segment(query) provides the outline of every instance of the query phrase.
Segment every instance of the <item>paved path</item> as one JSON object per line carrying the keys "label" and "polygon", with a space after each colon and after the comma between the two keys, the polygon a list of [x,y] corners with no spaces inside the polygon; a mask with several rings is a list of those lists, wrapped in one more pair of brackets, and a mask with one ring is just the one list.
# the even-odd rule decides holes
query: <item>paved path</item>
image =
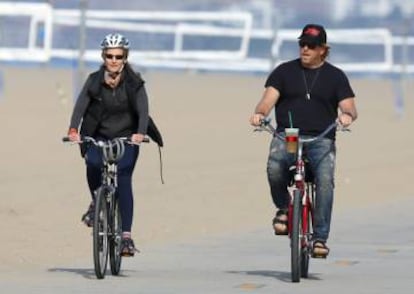
{"label": "paved path", "polygon": [[163,246],[142,248],[142,253],[134,259],[124,259],[122,275],[118,277],[108,276],[103,280],[95,280],[91,260],[81,264],[69,264],[65,267],[33,271],[25,271],[1,273],[0,288],[8,291],[1,293],[77,293],[206,293],[330,293],[370,293],[374,294],[389,293],[411,293],[414,286],[414,225],[411,214],[414,209],[414,199],[406,199],[398,203],[350,212],[343,212],[335,217],[330,245],[332,252],[327,260],[311,260],[310,269],[310,277],[294,284],[290,282],[290,270],[288,241],[286,237],[274,237],[267,228],[241,235],[217,237],[196,241],[190,244],[178,244]]}

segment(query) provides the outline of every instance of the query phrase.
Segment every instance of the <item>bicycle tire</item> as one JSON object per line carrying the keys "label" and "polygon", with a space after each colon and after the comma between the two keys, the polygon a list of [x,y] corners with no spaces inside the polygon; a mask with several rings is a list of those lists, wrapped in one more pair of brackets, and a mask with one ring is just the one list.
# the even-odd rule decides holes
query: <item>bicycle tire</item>
{"label": "bicycle tire", "polygon": [[313,210],[312,206],[314,202],[314,183],[307,183],[307,192],[309,196],[310,194],[311,200],[311,204],[310,202],[308,207],[306,215],[303,215],[303,220],[306,216],[307,224],[306,228],[303,223],[303,236],[304,240],[303,241],[301,263],[301,276],[304,278],[308,278],[309,272],[309,265],[311,249],[310,246],[313,232],[312,227],[312,214]]}
{"label": "bicycle tire", "polygon": [[103,279],[105,276],[107,264],[108,256],[108,208],[106,198],[107,189],[102,187],[98,189],[96,195],[95,206],[95,210],[93,232],[93,246],[94,266],[95,274],[98,279]]}
{"label": "bicycle tire", "polygon": [[310,223],[311,219],[310,214],[308,211],[307,215],[301,218],[306,217],[308,221],[308,224],[306,228],[303,228],[302,233],[302,241],[300,241],[302,245],[301,246],[301,277],[304,278],[308,278],[309,268],[310,254],[310,250],[309,245],[311,241],[310,239],[311,235],[309,230],[311,229]]}
{"label": "bicycle tire", "polygon": [[120,271],[121,265],[122,257],[120,253],[121,249],[122,231],[122,223],[119,206],[119,201],[113,195],[113,199],[111,207],[111,213],[110,226],[111,234],[109,237],[109,246],[110,266],[112,275],[118,275]]}
{"label": "bicycle tire", "polygon": [[300,190],[293,190],[293,200],[292,219],[291,217],[292,225],[292,229],[290,238],[291,240],[291,276],[292,282],[300,282],[301,274],[301,235],[302,201],[302,196]]}

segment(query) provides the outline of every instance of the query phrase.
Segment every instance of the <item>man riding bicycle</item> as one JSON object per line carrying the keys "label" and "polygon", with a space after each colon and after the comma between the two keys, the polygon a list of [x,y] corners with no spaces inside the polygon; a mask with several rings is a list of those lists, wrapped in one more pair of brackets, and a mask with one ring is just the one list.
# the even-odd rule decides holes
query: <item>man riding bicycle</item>
{"label": "man riding bicycle", "polygon": [[[331,124],[337,120],[342,126],[347,127],[357,119],[357,112],[354,100],[355,96],[347,77],[343,71],[326,61],[330,48],[327,44],[326,32],[322,25],[308,24],[303,29],[299,39],[300,58],[295,59],[281,64],[274,69],[267,79],[263,95],[250,119],[250,123],[254,126],[259,126],[274,107],[277,125],[276,132],[284,132],[285,128],[294,127],[300,129],[300,136],[314,137],[320,134]],[[313,254],[325,258],[329,253],[329,249],[326,244],[329,236],[334,192],[334,176],[336,149],[335,142],[335,129],[323,139],[317,142],[306,145],[304,149],[312,171],[316,185],[316,204],[314,216]],[[275,234],[284,235],[288,234],[287,217],[289,197],[287,188],[289,179],[289,168],[294,161],[294,157],[286,151],[285,142],[275,135],[271,143],[267,166],[267,175],[273,202],[278,210],[272,222]]]}

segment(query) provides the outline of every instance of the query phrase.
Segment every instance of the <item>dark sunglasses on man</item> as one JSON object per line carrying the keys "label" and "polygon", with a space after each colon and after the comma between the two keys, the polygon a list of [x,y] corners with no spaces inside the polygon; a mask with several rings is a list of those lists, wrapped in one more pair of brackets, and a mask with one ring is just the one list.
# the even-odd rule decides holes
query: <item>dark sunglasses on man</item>
{"label": "dark sunglasses on man", "polygon": [[304,48],[305,46],[312,50],[314,49],[318,46],[317,44],[308,42],[308,41],[301,40],[298,42],[300,47],[303,48]]}

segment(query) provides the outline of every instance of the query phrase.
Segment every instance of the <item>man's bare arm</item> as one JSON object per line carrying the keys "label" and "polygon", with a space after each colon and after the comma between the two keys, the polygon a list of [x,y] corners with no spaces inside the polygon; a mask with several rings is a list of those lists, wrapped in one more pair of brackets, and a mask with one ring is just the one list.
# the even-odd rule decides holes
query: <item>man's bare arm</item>
{"label": "man's bare arm", "polygon": [[348,98],[344,99],[339,103],[339,108],[341,113],[339,115],[339,121],[342,125],[346,127],[348,126],[357,119],[358,115],[353,96]]}
{"label": "man's bare arm", "polygon": [[280,94],[278,90],[272,87],[267,87],[264,91],[261,99],[257,105],[254,113],[251,117],[250,119],[250,123],[254,126],[256,126],[260,125],[262,119],[269,115],[270,112],[277,102],[280,96]]}

